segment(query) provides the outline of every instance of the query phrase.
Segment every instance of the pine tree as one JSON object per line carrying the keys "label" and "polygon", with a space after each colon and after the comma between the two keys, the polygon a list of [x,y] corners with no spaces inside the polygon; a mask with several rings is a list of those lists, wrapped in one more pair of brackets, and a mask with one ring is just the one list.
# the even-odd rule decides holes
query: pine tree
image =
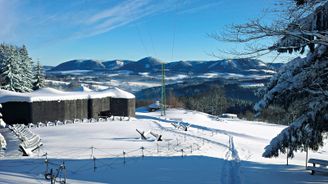
{"label": "pine tree", "polygon": [[44,73],[43,68],[40,64],[40,62],[38,61],[36,66],[35,67],[35,71],[36,71],[35,73],[33,86],[33,90],[36,90],[41,88],[45,86],[45,77]]}
{"label": "pine tree", "polygon": [[20,48],[12,45],[4,44],[0,44],[0,85],[2,89],[4,89],[19,92],[28,92],[32,91],[34,74],[33,73],[33,64],[32,60],[28,55],[27,49],[24,45]]}
{"label": "pine tree", "polygon": [[1,87],[3,89],[13,91],[22,92],[24,91],[21,85],[22,83],[21,73],[21,69],[19,67],[19,62],[18,64],[19,58],[19,52],[18,52],[16,47],[9,45],[1,44],[0,54],[1,64],[1,76],[2,80]]}
{"label": "pine tree", "polygon": [[[289,122],[289,126],[283,130],[280,134],[273,138],[269,145],[265,147],[264,157],[270,157],[277,156],[281,153],[287,153],[289,157],[293,157],[295,152],[299,150],[303,151],[308,149],[317,150],[323,145],[323,140],[328,130],[328,74],[327,70],[328,66],[328,0],[294,0],[290,1],[285,1],[281,6],[285,18],[274,21],[272,24],[266,24],[257,19],[241,25],[233,25],[227,34],[219,35],[217,38],[221,40],[247,44],[250,49],[243,53],[239,53],[239,55],[251,57],[255,55],[261,55],[269,52],[302,54],[307,52],[307,57],[303,58],[299,57],[285,64],[263,89],[263,98],[255,105],[254,109],[260,114],[267,108],[273,105],[282,108],[290,114]],[[270,42],[264,42],[268,44],[257,44],[259,41],[273,38],[278,40],[274,43]]]}
{"label": "pine tree", "polygon": [[34,76],[33,69],[33,63],[31,58],[29,57],[28,52],[25,45],[24,44],[22,48],[19,48],[20,57],[20,61],[22,82],[22,92],[28,92],[32,91],[33,85],[33,80]]}

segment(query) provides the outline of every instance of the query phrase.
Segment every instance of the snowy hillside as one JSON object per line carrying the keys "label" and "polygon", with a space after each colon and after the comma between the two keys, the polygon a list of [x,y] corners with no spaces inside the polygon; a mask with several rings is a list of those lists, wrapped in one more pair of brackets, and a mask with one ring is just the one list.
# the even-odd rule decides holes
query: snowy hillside
{"label": "snowy hillside", "polygon": [[100,62],[95,60],[88,59],[86,60],[72,60],[62,63],[55,67],[50,70],[53,71],[62,71],[79,70],[98,70],[105,69],[105,65]]}
{"label": "snowy hillside", "polygon": [[[204,61],[179,61],[167,62],[165,63],[166,71],[170,73],[198,74],[213,73],[231,73],[244,75],[259,74],[259,75],[270,74],[270,75],[274,73],[281,67],[281,63],[267,64],[259,60],[253,59],[236,59],[232,60],[226,60]],[[161,71],[162,61],[156,58],[150,57],[146,57],[137,61],[123,60],[116,60],[101,62],[93,60],[73,60],[62,63],[52,69],[51,72],[55,71],[80,70],[93,70],[97,71],[101,70],[116,71],[130,71],[135,73],[144,72],[157,73]]]}
{"label": "snowy hillside", "polygon": [[124,60],[111,60],[113,61],[109,61],[101,62],[105,65],[106,69],[111,70],[115,70],[120,68],[129,63],[133,62],[134,61]]}
{"label": "snowy hillside", "polygon": [[[8,149],[4,157],[0,159],[0,183],[51,183],[45,180],[43,174],[46,168],[45,159],[45,153],[47,153],[49,168],[57,169],[64,162],[67,172],[68,183],[193,183],[197,184],[202,183],[235,184],[270,183],[294,184],[303,183],[328,183],[328,178],[320,174],[312,176],[304,169],[305,159],[305,153],[298,153],[294,159],[289,161],[290,165],[286,166],[286,156],[282,155],[278,158],[268,159],[261,156],[265,147],[273,137],[286,127],[277,125],[233,119],[220,119],[203,113],[178,109],[169,109],[165,118],[160,116],[160,112],[149,113],[143,109],[139,109],[136,118],[129,120],[125,119],[121,120],[117,119],[104,122],[88,123],[82,123],[36,128],[30,128],[33,132],[40,136],[44,145],[31,157],[23,157],[17,156],[17,152]],[[328,159],[328,147],[326,146],[317,153],[309,153],[309,157]],[[176,128],[170,123],[176,123],[180,121],[191,124],[187,132]],[[163,141],[155,141],[155,137],[148,132],[162,135]],[[142,140],[137,130],[144,131],[148,140]],[[14,138],[12,134],[6,133],[7,139],[14,143]]]}
{"label": "snowy hillside", "polygon": [[161,67],[162,61],[161,61],[158,59],[151,57],[148,57],[141,59],[135,62],[131,62],[123,66],[121,66],[123,67],[118,69],[121,70],[125,70],[132,71],[136,73],[141,72],[156,72],[161,70]]}

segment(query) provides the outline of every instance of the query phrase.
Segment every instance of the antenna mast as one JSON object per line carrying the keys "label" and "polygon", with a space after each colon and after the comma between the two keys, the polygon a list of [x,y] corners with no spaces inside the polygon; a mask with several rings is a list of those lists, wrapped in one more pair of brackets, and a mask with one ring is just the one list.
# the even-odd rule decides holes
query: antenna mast
{"label": "antenna mast", "polygon": [[162,63],[162,85],[161,100],[161,116],[165,116],[166,114],[166,95],[165,90],[166,92],[165,87],[165,65],[166,64]]}

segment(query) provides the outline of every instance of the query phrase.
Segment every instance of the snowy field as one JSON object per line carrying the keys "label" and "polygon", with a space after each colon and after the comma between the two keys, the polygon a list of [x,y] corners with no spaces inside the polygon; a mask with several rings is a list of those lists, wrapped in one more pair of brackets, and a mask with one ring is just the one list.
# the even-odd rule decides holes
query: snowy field
{"label": "snowy field", "polygon": [[[273,137],[282,130],[284,126],[240,120],[226,119],[217,120],[208,114],[180,109],[169,109],[165,118],[161,117],[159,112],[149,113],[139,108],[136,118],[129,120],[125,119],[121,121],[117,119],[105,122],[91,123],[83,123],[37,128],[30,129],[35,133],[41,136],[43,144],[40,150],[35,151],[35,155],[28,157],[22,157],[10,152],[0,159],[0,183],[51,183],[44,179],[43,175],[46,169],[45,158],[47,152],[48,169],[56,170],[64,162],[68,179],[67,183],[172,183],[181,184],[185,183],[245,184],[302,184],[311,183],[320,184],[328,183],[328,175],[322,174],[311,175],[304,169],[305,161],[305,153],[298,153],[295,158],[289,161],[289,166],[286,166],[286,156],[282,155],[278,158],[266,159],[261,156],[265,147]],[[309,158],[328,159],[328,145],[316,153],[309,152]],[[162,135],[163,141],[156,141],[153,135],[147,134],[148,140],[142,140],[136,130],[151,132]],[[177,129],[170,124],[181,120],[191,125],[187,131]],[[58,180],[65,173],[59,172]],[[13,140],[14,138],[7,135],[7,139]]]}

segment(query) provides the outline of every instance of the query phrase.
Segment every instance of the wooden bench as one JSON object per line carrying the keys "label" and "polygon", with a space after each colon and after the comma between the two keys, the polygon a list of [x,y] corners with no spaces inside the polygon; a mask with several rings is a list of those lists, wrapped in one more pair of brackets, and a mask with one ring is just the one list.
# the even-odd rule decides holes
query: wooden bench
{"label": "wooden bench", "polygon": [[[323,172],[328,173],[328,161],[326,160],[315,159],[311,158],[312,159],[309,159],[308,163],[313,164],[313,166],[307,166],[306,168],[307,170],[311,170],[311,175],[312,175],[316,172]],[[319,168],[318,166],[319,164]]]}

